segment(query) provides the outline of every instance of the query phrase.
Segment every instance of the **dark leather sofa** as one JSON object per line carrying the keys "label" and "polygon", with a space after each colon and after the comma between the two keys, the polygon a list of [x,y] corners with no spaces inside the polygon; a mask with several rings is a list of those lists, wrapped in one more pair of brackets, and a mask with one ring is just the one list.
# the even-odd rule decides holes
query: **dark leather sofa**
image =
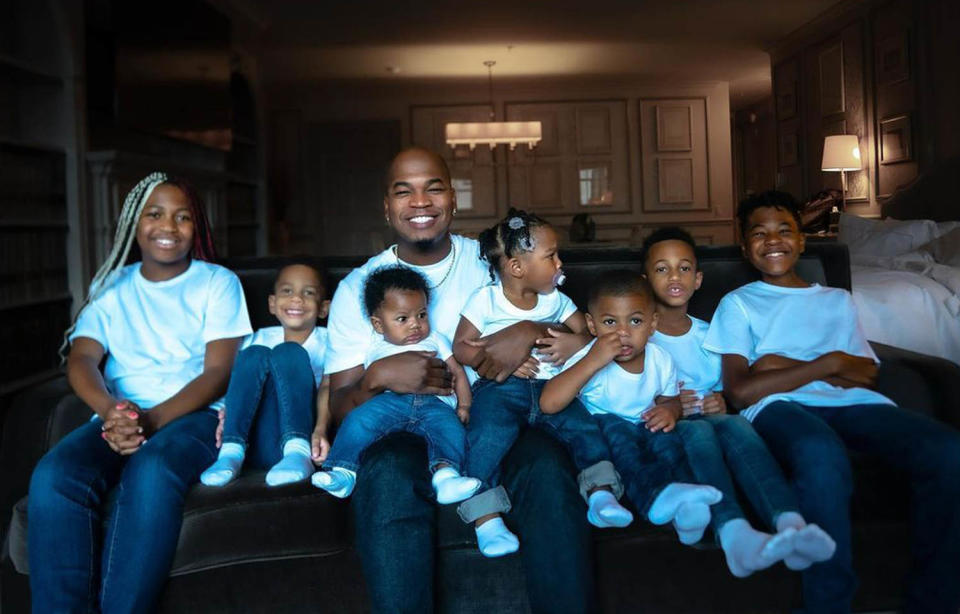
{"label": "dark leather sofa", "polygon": [[[262,472],[248,474],[223,489],[195,486],[188,496],[178,550],[160,609],[165,612],[273,612],[277,611],[358,612],[368,610],[358,558],[351,546],[353,532],[348,505],[304,483],[273,489],[265,487]],[[786,612],[800,604],[799,575],[779,566],[742,580],[729,575],[720,551],[709,544],[694,548],[679,546],[672,531],[638,522],[626,529],[595,531],[595,568],[599,602],[604,612]],[[26,524],[25,499],[30,473],[38,458],[63,435],[89,417],[89,411],[71,393],[63,377],[26,390],[7,407],[0,450],[0,525],[11,525],[5,537],[0,591],[3,612],[27,612],[29,599],[25,542]],[[865,458],[855,458],[854,547],[860,586],[855,608],[865,611],[896,609],[910,560],[905,490],[893,477],[899,496],[890,496],[890,472]],[[438,508],[435,592],[438,611],[498,613],[528,611],[519,556],[488,560],[478,554],[471,530],[459,521],[452,506]],[[875,347],[883,362],[879,379],[881,393],[960,429],[960,366],[938,359],[880,345]],[[708,320],[723,293],[755,278],[736,246],[700,247],[698,254],[705,279],[690,308],[693,314]],[[622,267],[639,268],[639,250],[619,249],[578,250],[562,252],[569,281],[563,289],[582,307],[588,285],[599,270]],[[849,260],[845,245],[833,243],[810,243],[800,266],[807,279],[850,289]],[[241,276],[254,327],[270,324],[266,303],[277,260],[261,259],[226,263]],[[332,281],[342,278],[359,260],[327,261]]]}

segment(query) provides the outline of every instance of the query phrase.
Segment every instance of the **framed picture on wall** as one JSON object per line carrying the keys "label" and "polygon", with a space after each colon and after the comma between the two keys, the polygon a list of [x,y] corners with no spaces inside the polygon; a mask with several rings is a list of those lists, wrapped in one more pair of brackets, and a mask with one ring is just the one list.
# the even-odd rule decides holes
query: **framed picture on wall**
{"label": "framed picture on wall", "polygon": [[912,161],[912,140],[910,116],[905,114],[880,120],[881,164],[889,164]]}
{"label": "framed picture on wall", "polygon": [[843,59],[843,48],[842,43],[836,43],[824,49],[819,55],[820,103],[822,116],[826,116],[845,112],[845,97]]}
{"label": "framed picture on wall", "polygon": [[782,132],[779,141],[779,153],[778,158],[780,167],[794,166],[798,164],[799,156],[798,145],[799,141],[797,132]]}
{"label": "framed picture on wall", "polygon": [[782,83],[778,83],[778,88],[776,98],[776,104],[777,118],[780,120],[788,119],[794,117],[797,112],[796,82],[791,80]]}
{"label": "framed picture on wall", "polygon": [[907,31],[902,31],[882,39],[877,45],[876,58],[877,81],[880,86],[890,85],[904,81],[910,78],[909,37]]}

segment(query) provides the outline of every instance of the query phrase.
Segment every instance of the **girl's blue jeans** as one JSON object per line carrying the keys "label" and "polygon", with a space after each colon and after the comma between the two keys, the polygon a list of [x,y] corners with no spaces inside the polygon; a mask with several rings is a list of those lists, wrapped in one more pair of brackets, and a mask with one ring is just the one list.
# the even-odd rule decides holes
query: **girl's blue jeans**
{"label": "girl's blue jeans", "polygon": [[315,380],[307,351],[297,342],[284,342],[271,349],[264,346],[253,345],[240,352],[236,359],[225,399],[226,409],[222,441],[247,446],[245,464],[260,469],[269,468],[281,459],[283,445],[292,438],[310,439],[314,414]]}
{"label": "girl's blue jeans", "polygon": [[565,446],[580,473],[578,477],[582,495],[586,498],[587,492],[598,486],[609,486],[618,498],[622,493],[620,479],[611,462],[610,450],[599,428],[583,404],[576,399],[564,410],[555,414],[545,414],[540,411],[540,396],[546,380],[527,379],[511,376],[502,383],[480,378],[473,386],[473,403],[467,431],[468,446],[466,474],[478,478],[483,482],[482,492],[461,504],[459,511],[464,522],[471,522],[486,514],[509,511],[510,507],[509,498],[503,488],[498,488],[502,460],[525,427],[535,427],[545,432]]}
{"label": "girl's blue jeans", "polygon": [[712,524],[716,533],[729,520],[745,517],[737,499],[734,480],[767,527],[773,530],[777,516],[784,512],[799,512],[799,505],[779,466],[762,439],[746,419],[739,415],[712,414],[690,417],[678,421],[676,428],[682,439],[689,464],[696,482],[717,487],[723,494],[723,500],[711,506]]}
{"label": "girl's blue jeans", "polygon": [[398,394],[391,391],[385,391],[352,410],[343,421],[336,435],[327,459],[322,466],[326,469],[340,467],[357,472],[360,466],[362,453],[371,445],[391,433],[406,431],[422,437],[426,441],[429,467],[432,471],[437,464],[444,463],[459,472],[462,466],[466,445],[465,429],[457,417],[455,409],[435,395],[411,394]]}
{"label": "girl's blue jeans", "polygon": [[[766,406],[752,423],[782,466],[797,495],[805,519],[822,527],[838,544],[834,557],[803,572],[804,611],[822,613],[849,612],[857,582],[852,566],[850,501],[854,486],[848,450],[881,462],[890,474],[906,478],[910,491],[913,565],[902,611],[910,613],[956,613],[960,607],[960,583],[956,572],[960,563],[960,432],[922,414],[890,405],[861,405],[830,407],[813,407],[782,400]],[[902,495],[894,490],[886,494],[891,500]]]}
{"label": "girl's blue jeans", "polygon": [[102,420],[96,419],[72,431],[42,458],[32,474],[28,504],[28,540],[33,612],[145,612],[155,610],[171,566],[181,526],[185,493],[217,456],[213,439],[218,419],[212,411],[198,410],[171,422],[148,439],[137,451],[127,457],[115,453],[101,437]]}

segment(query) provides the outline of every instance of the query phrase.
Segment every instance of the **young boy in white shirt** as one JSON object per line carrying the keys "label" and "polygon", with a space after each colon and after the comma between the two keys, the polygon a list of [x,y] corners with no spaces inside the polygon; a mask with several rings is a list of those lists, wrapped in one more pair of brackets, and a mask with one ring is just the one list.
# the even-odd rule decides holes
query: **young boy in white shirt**
{"label": "young boy in white shirt", "polygon": [[710,506],[721,500],[722,494],[714,487],[682,482],[687,473],[682,443],[673,430],[682,410],[677,397],[676,370],[668,354],[660,348],[647,342],[655,327],[656,315],[652,291],[648,282],[635,272],[624,270],[603,273],[591,287],[586,318],[588,330],[596,338],[569,359],[561,372],[545,384],[540,399],[540,411],[549,414],[561,411],[578,397],[598,422],[608,443],[614,464],[622,476],[626,492],[638,510],[654,525],[673,523],[682,542],[689,544],[699,541],[710,521]]}
{"label": "young boy in white shirt", "polygon": [[837,542],[835,557],[804,572],[804,603],[809,612],[849,612],[856,583],[852,567],[850,512],[852,473],[846,448],[883,460],[890,471],[907,475],[911,486],[914,565],[904,607],[905,612],[956,612],[960,604],[960,584],[955,580],[960,548],[960,433],[916,412],[900,409],[889,399],[873,390],[878,362],[859,325],[852,299],[848,291],[808,282],[797,275],[796,264],[805,247],[797,203],[789,194],[774,191],[753,196],[740,203],[738,214],[745,258],[758,270],[761,279],[736,289],[721,300],[703,344],[706,349],[722,354],[723,384],[728,400],[748,418],[790,476],[807,519],[820,525]]}

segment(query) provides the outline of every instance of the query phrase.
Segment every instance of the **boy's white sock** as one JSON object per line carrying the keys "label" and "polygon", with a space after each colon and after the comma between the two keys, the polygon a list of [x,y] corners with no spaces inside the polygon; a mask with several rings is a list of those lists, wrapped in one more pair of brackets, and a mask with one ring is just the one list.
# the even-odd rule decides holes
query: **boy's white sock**
{"label": "boy's white sock", "polygon": [[672,483],[663,489],[654,501],[648,513],[648,518],[651,523],[658,525],[663,525],[675,520],[680,506],[685,503],[702,503],[709,506],[718,502],[723,498],[722,492],[711,486],[682,483]]}
{"label": "boy's white sock", "polygon": [[792,551],[789,556],[785,557],[784,561],[788,568],[799,571],[805,569],[818,562],[826,561],[832,557],[836,548],[836,542],[816,524],[810,524],[797,531],[792,535]]}
{"label": "boy's white sock", "polygon": [[633,515],[629,510],[621,506],[612,492],[605,490],[597,490],[588,497],[588,521],[594,526],[599,528],[626,527],[633,521]]}
{"label": "boy's white sock", "polygon": [[332,495],[339,498],[347,498],[352,492],[356,483],[356,473],[350,470],[339,467],[335,467],[328,471],[319,471],[313,474],[311,481],[313,485],[326,491]]}
{"label": "boy's white sock", "polygon": [[744,518],[736,518],[725,523],[719,530],[719,538],[730,572],[737,577],[746,577],[756,571],[769,567],[790,553],[792,546],[789,536],[785,534],[774,536],[753,529]]}
{"label": "boy's white sock", "polygon": [[499,557],[517,551],[519,547],[519,539],[504,524],[502,518],[498,516],[475,527],[479,550],[486,557]]}
{"label": "boy's white sock", "polygon": [[310,443],[304,438],[293,438],[284,443],[282,459],[273,466],[266,474],[265,481],[270,486],[282,485],[303,480],[310,476],[314,469],[310,454]]}
{"label": "boy's white sock", "polygon": [[680,542],[686,545],[691,545],[700,541],[711,520],[711,512],[708,504],[697,502],[684,503],[679,506],[673,524]]}
{"label": "boy's white sock", "polygon": [[216,461],[200,475],[200,481],[204,484],[210,486],[223,486],[239,475],[245,456],[245,446],[237,443],[223,443]]}
{"label": "boy's white sock", "polygon": [[432,483],[439,504],[448,504],[462,501],[473,495],[481,487],[481,480],[474,478],[461,476],[453,467],[444,467],[437,470],[432,477]]}

